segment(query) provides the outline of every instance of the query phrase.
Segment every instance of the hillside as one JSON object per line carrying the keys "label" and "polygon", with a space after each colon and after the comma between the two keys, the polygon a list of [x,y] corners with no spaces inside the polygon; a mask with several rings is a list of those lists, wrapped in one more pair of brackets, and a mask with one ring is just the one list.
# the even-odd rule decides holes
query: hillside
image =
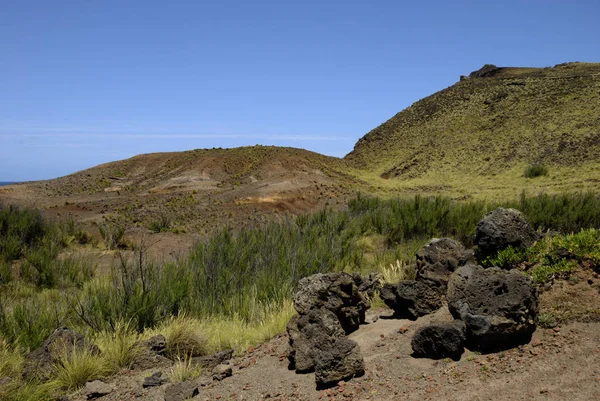
{"label": "hillside", "polygon": [[494,177],[492,187],[527,187],[531,182],[520,178],[526,165],[533,163],[543,163],[549,167],[551,182],[541,182],[542,189],[551,190],[555,187],[572,188],[598,184],[593,177],[598,175],[600,156],[600,63],[566,63],[550,68],[482,68],[449,87],[417,102],[370,132],[358,141],[354,150],[344,158],[370,180],[382,179],[378,184],[388,188],[428,188],[451,192],[471,189],[475,192],[490,185],[486,181]]}
{"label": "hillside", "polygon": [[267,146],[255,146],[230,149],[200,149],[182,152],[144,154],[125,160],[108,163],[56,179],[3,187],[0,191],[0,199],[7,203],[19,203],[44,209],[49,216],[70,217],[83,222],[100,222],[104,220],[118,220],[130,227],[148,227],[159,221],[167,230],[174,229],[204,234],[224,225],[240,226],[263,222],[283,212],[299,213],[327,205],[341,204],[360,185],[358,180],[344,173],[346,161],[299,149]]}
{"label": "hillside", "polygon": [[[224,224],[239,227],[267,221],[282,212],[301,213],[325,206],[342,207],[347,199],[358,191],[387,196],[403,196],[444,194],[456,199],[485,199],[499,201],[517,197],[523,190],[530,194],[600,189],[600,63],[568,63],[549,68],[499,68],[487,65],[451,86],[417,102],[370,132],[358,141],[353,151],[341,160],[300,149],[258,146],[229,149],[199,149],[183,152],[147,154],[98,166],[57,179],[9,186],[0,188],[0,202],[25,204],[46,210],[46,214],[91,223],[117,219],[131,227],[156,228],[205,234]],[[527,179],[523,174],[527,166],[538,163],[546,167],[547,175]]]}

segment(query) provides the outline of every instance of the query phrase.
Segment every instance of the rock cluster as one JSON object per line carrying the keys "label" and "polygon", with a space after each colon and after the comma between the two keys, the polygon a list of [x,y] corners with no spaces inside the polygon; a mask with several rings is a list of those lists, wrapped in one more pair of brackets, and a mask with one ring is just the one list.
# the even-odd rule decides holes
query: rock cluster
{"label": "rock cluster", "polygon": [[416,260],[417,266],[416,280],[404,280],[397,283],[385,283],[380,291],[380,298],[395,312],[395,316],[401,318],[416,319],[421,316],[434,312],[442,307],[442,298],[446,291],[448,281],[451,275],[457,268],[473,261],[473,251],[467,249],[459,242],[449,238],[433,239],[417,252]]}
{"label": "rock cluster", "polygon": [[291,319],[287,327],[290,348],[289,357],[289,369],[295,369],[298,373],[315,372],[317,388],[325,388],[364,373],[364,362],[358,344],[345,336],[356,329],[365,321],[365,312],[370,306],[369,299],[359,290],[360,284],[369,283],[364,288],[373,287],[372,279],[359,279],[349,274],[343,273],[316,274],[300,280],[294,295],[294,305],[298,314]]}
{"label": "rock cluster", "polygon": [[[459,358],[465,344],[468,348],[484,352],[491,352],[507,349],[529,342],[536,327],[535,323],[538,311],[538,292],[531,279],[515,270],[508,271],[495,267],[487,268],[474,264],[472,252],[448,239],[430,241],[417,255],[417,282],[421,282],[446,294],[449,310],[456,320],[452,323],[434,324],[421,328],[414,336],[412,346],[415,356],[434,358]],[[524,249],[534,244],[539,236],[518,210],[498,208],[485,216],[478,224],[474,242],[478,249],[477,255],[480,260],[486,260],[509,246]],[[416,308],[415,305],[435,306],[434,297],[422,288],[420,300],[396,295],[394,300],[386,300],[386,304],[402,303],[404,310],[409,310],[413,316],[428,313],[427,308]],[[408,287],[401,282],[394,288]],[[403,293],[411,293],[404,288]],[[387,296],[382,289],[382,296]]]}

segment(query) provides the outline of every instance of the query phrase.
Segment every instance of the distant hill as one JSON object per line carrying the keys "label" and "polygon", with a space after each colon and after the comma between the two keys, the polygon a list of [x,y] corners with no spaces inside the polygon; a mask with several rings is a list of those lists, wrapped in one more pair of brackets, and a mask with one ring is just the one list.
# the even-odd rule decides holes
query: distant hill
{"label": "distant hill", "polygon": [[600,161],[600,63],[564,63],[551,68],[503,68],[487,65],[451,86],[419,101],[396,115],[361,138],[345,159],[357,169],[368,171],[370,175],[397,182],[422,178],[424,182],[435,182],[435,176],[449,177],[488,176],[502,175],[516,168],[522,172],[524,164],[543,163],[552,169],[575,168],[585,171]]}
{"label": "distant hill", "polygon": [[[229,149],[200,149],[183,152],[144,154],[125,160],[108,163],[53,180],[0,187],[0,202],[16,202],[40,207],[57,216],[92,222],[119,219],[138,227],[150,227],[158,220],[169,220],[171,227],[185,227],[193,232],[207,232],[222,225],[243,226],[262,222],[283,212],[299,213],[325,206],[340,207],[358,191],[388,196],[400,196],[444,194],[456,198],[501,199],[514,198],[524,191],[529,193],[592,190],[600,190],[600,63],[568,63],[549,68],[505,68],[488,65],[460,79],[456,84],[416,102],[361,138],[352,152],[342,159],[325,156],[302,149],[258,146]],[[542,167],[542,176],[528,179],[524,170],[533,165]]]}

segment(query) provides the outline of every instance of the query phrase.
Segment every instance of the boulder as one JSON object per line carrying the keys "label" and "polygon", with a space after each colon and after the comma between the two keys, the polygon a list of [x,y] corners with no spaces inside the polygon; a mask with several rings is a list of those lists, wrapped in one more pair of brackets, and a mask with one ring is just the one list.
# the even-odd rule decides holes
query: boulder
{"label": "boulder", "polygon": [[212,371],[212,378],[215,380],[220,381],[228,377],[232,376],[233,371],[231,366],[230,365],[222,364],[218,364]]}
{"label": "boulder", "polygon": [[520,211],[513,209],[505,209],[500,207],[495,210],[485,215],[483,219],[477,224],[474,243],[477,247],[477,257],[479,261],[483,261],[491,257],[495,257],[498,252],[509,247],[520,249],[525,249],[531,246],[542,237],[535,231]]}
{"label": "boulder", "polygon": [[316,357],[322,352],[330,349],[337,339],[345,337],[345,333],[339,321],[334,313],[327,309],[320,310],[310,310],[307,315],[295,315],[288,324],[287,329],[289,339],[290,351],[288,356],[290,369],[294,369],[299,373],[310,372],[314,370]]}
{"label": "boulder", "polygon": [[536,327],[535,323],[538,311],[538,292],[531,279],[515,270],[508,271],[497,268],[484,269],[480,266],[472,265],[466,265],[458,269],[452,276],[449,282],[447,296],[449,310],[454,317],[461,320],[466,324],[467,347],[485,352],[491,352],[511,348],[518,345],[528,343]]}
{"label": "boulder", "polygon": [[84,393],[87,399],[89,400],[102,397],[111,393],[114,389],[110,385],[98,380],[96,380],[91,382],[87,382],[84,389]]}
{"label": "boulder", "polygon": [[369,300],[360,291],[352,275],[344,272],[339,273],[317,274],[301,279],[297,286],[294,296],[294,304],[295,308],[300,315],[307,315],[311,310],[322,309],[327,309],[335,314],[346,333],[349,333],[357,329],[360,324],[364,323],[366,310],[370,308]]}
{"label": "boulder", "polygon": [[321,389],[333,386],[343,380],[348,380],[354,377],[362,376],[364,373],[364,361],[358,344],[352,340],[345,337],[337,340],[329,347],[320,353],[316,359],[315,368],[315,376],[317,389]]}
{"label": "boulder", "polygon": [[374,272],[371,273],[367,276],[363,276],[359,273],[355,272],[352,275],[356,285],[358,286],[358,291],[365,296],[370,300],[374,297],[377,291],[381,288],[382,282],[381,278],[381,274]]}
{"label": "boulder", "polygon": [[142,386],[144,388],[161,386],[169,381],[169,379],[162,371],[158,371],[145,378],[143,383]]}
{"label": "boulder", "polygon": [[166,388],[164,398],[165,401],[182,401],[187,400],[196,396],[199,394],[199,389],[197,384],[193,381],[187,381],[179,383],[173,384]]}
{"label": "boulder", "polygon": [[62,327],[55,330],[44,342],[42,346],[28,354],[25,358],[24,371],[23,375],[25,379],[29,379],[48,380],[53,371],[53,366],[60,360],[61,356],[67,355],[76,350],[81,351],[86,350],[93,354],[100,354],[99,348],[85,339],[84,336],[66,327]]}
{"label": "boulder", "polygon": [[434,359],[451,358],[458,361],[464,351],[465,335],[465,324],[461,321],[455,320],[454,322],[440,323],[436,323],[425,326],[417,330],[411,342],[411,346],[413,351],[413,356]]}
{"label": "boulder", "polygon": [[436,288],[441,292],[445,293],[447,288],[447,284],[451,274],[459,267],[474,262],[474,251],[467,249],[459,242],[449,238],[434,238],[416,253],[416,263],[417,267],[416,280],[424,282],[431,287]]}
{"label": "boulder", "polygon": [[136,357],[131,367],[132,370],[142,370],[166,368],[172,366],[174,362],[170,359],[164,356],[166,352],[166,338],[160,334],[140,343],[140,352]]}
{"label": "boulder", "polygon": [[233,349],[221,351],[214,354],[192,358],[192,363],[200,365],[204,369],[208,371],[212,371],[217,365],[223,364],[231,359],[233,355]]}
{"label": "boulder", "polygon": [[395,284],[385,283],[380,290],[380,296],[387,306],[393,310],[396,317],[401,318],[405,318],[414,320],[421,316],[431,313],[442,307],[442,296],[440,292],[421,281],[411,280],[405,280]]}

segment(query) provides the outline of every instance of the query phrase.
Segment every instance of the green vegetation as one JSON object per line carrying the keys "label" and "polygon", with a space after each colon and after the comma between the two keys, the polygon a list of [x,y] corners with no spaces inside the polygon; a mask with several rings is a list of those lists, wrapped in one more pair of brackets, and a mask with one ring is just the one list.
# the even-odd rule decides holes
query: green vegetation
{"label": "green vegetation", "polygon": [[549,236],[538,242],[532,247],[526,250],[517,250],[511,247],[499,252],[497,257],[486,261],[486,265],[508,268],[517,267],[521,265],[527,266],[526,270],[537,283],[544,283],[554,278],[568,276],[579,266],[587,262],[591,265],[600,265],[600,230],[591,228],[573,234]]}
{"label": "green vegetation", "polygon": [[239,351],[281,332],[294,312],[291,299],[294,286],[302,277],[319,272],[341,271],[380,272],[387,281],[414,277],[414,252],[431,237],[450,236],[470,244],[477,223],[486,212],[500,205],[520,209],[538,230],[562,230],[566,235],[548,236],[526,252],[507,249],[485,263],[506,267],[519,265],[540,284],[569,273],[574,267],[588,262],[596,265],[600,263],[600,198],[590,192],[558,195],[523,196],[512,202],[454,201],[445,197],[415,197],[408,199],[381,199],[360,195],[349,202],[347,210],[337,211],[325,209],[313,214],[290,217],[263,226],[236,230],[226,228],[198,244],[186,258],[162,264],[148,262],[146,245],[139,244],[134,258],[122,257],[107,276],[95,277],[93,267],[84,260],[75,260],[57,256],[70,240],[64,241],[66,231],[44,222],[35,212],[24,210],[5,215],[0,227],[13,238],[2,253],[2,278],[0,296],[0,370],[16,378],[24,353],[39,346],[55,327],[66,325],[84,334],[103,350],[99,356],[79,351],[62,357],[49,388],[76,389],[88,380],[128,368],[139,352],[139,341],[159,333],[166,336],[169,356],[180,359],[172,377],[192,377],[198,368],[190,364],[190,356],[206,354],[229,346]]}
{"label": "green vegetation", "polygon": [[535,163],[527,166],[524,172],[524,177],[529,178],[534,178],[548,175],[548,168],[544,165],[540,163]]}
{"label": "green vegetation", "polygon": [[[466,79],[418,101],[372,130],[357,142],[353,151],[344,158],[354,169],[351,173],[377,188],[392,191],[418,191],[422,193],[438,193],[499,199],[515,195],[524,187],[534,191],[562,191],[585,187],[599,189],[597,180],[600,149],[600,137],[596,110],[600,109],[600,63],[568,63],[550,68],[503,68],[491,77]],[[543,175],[544,169],[536,168],[530,172],[541,178],[534,180],[523,174],[526,166],[533,160],[552,168],[552,177]]]}

